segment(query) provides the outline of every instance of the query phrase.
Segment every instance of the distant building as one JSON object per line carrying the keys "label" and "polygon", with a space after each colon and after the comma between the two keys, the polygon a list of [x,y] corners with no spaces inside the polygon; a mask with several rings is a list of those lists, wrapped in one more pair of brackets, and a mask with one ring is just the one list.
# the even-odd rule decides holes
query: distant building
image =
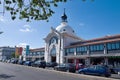
{"label": "distant building", "polygon": [[15,48],[13,47],[0,47],[0,60],[10,59],[11,58],[13,53],[15,53]]}
{"label": "distant building", "polygon": [[27,57],[26,56],[30,54],[30,52],[29,45],[24,46],[26,47],[22,47],[22,51],[20,56],[19,57],[20,60],[26,61],[27,59]]}
{"label": "distant building", "polygon": [[21,47],[15,47],[15,55],[22,55],[23,48]]}
{"label": "distant building", "polygon": [[51,28],[51,32],[44,38],[45,42],[45,47],[43,48],[36,49],[30,50],[30,54],[28,55],[27,56],[28,59],[32,59],[32,58],[36,59],[41,58],[39,53],[42,49],[44,56],[44,60],[47,62],[67,63],[76,63],[74,64],[81,63],[87,65],[94,64],[98,64],[102,63],[111,65],[116,66],[116,65],[120,65],[120,35],[107,36],[100,38],[89,40],[85,40],[77,36],[76,35],[74,30],[68,25],[67,21],[67,17],[65,13],[64,13],[62,17],[62,21],[60,25],[55,28],[57,29]]}
{"label": "distant building", "polygon": [[38,60],[44,60],[44,58],[45,48],[37,48],[35,49],[30,49],[30,52],[28,56],[26,56],[27,61],[28,60],[33,60],[31,61]]}

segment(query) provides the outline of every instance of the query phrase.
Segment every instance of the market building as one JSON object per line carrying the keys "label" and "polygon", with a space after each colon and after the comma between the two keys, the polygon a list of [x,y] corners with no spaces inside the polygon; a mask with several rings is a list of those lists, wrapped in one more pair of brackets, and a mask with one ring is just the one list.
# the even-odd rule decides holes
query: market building
{"label": "market building", "polygon": [[[64,13],[61,17],[62,21],[60,25],[56,27],[56,29],[51,27],[51,30],[49,34],[44,38],[45,42],[45,46],[44,48],[34,49],[30,50],[30,52],[27,56],[28,59],[43,59],[47,62],[67,63],[81,63],[86,65],[95,64],[103,63],[104,64],[111,65],[115,66],[120,65],[120,35],[107,36],[90,40],[85,40],[81,38],[76,35],[74,30],[68,24],[67,20],[67,16],[64,11]],[[41,54],[42,51],[42,56]]]}

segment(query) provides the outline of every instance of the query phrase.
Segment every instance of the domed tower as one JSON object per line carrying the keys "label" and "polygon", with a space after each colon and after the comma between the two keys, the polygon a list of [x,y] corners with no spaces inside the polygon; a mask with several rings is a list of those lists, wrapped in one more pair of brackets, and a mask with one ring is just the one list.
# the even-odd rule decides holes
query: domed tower
{"label": "domed tower", "polygon": [[76,36],[74,31],[68,24],[67,19],[67,15],[65,14],[65,10],[63,14],[61,17],[62,21],[60,25],[55,28],[57,29],[51,28],[51,31],[44,40],[45,40],[46,45],[45,46],[45,61],[47,62],[51,62],[64,63],[65,59],[64,58],[65,55],[64,50],[65,47],[70,45],[70,44],[74,42],[81,41],[82,39]]}
{"label": "domed tower", "polygon": [[64,36],[64,47],[70,45],[70,43],[80,41],[82,40],[80,37],[76,36],[75,32],[72,28],[72,27],[68,25],[67,16],[65,12],[65,9],[64,12],[62,16],[61,17],[62,22],[61,23],[60,25],[56,27],[56,30]]}

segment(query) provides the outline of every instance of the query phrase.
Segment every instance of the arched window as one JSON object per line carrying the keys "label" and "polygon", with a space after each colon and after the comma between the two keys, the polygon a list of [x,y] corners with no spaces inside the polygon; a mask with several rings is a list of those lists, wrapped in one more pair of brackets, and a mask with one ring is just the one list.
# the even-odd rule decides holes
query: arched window
{"label": "arched window", "polygon": [[58,38],[55,36],[51,38],[49,42],[49,46],[50,45],[53,43],[58,43]]}
{"label": "arched window", "polygon": [[51,57],[52,56],[56,56],[56,49],[57,48],[53,47],[50,52]]}

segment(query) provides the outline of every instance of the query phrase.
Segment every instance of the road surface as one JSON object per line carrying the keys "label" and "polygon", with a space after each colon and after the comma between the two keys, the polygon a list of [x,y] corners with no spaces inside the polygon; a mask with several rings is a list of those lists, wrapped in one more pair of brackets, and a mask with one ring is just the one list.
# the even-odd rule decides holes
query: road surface
{"label": "road surface", "polygon": [[100,77],[101,78],[97,78],[97,76],[93,76],[83,75],[70,73],[64,72],[62,72],[51,70],[38,68],[25,66],[15,64],[5,63],[0,62],[0,80],[113,80],[115,79]]}

